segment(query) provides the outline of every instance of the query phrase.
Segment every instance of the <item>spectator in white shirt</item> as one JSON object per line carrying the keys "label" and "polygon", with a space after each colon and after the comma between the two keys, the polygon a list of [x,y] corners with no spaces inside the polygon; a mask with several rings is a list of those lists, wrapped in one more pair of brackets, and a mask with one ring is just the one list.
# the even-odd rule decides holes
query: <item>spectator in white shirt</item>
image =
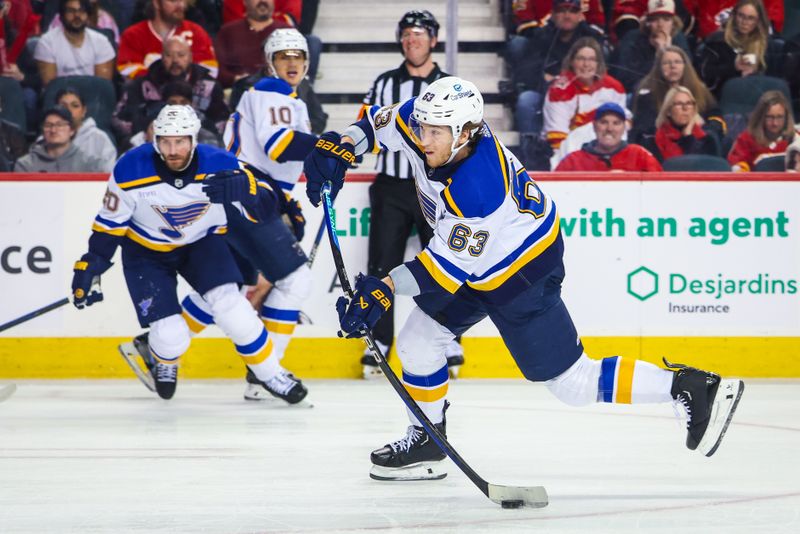
{"label": "spectator in white shirt", "polygon": [[113,74],[115,52],[109,40],[101,33],[87,27],[88,22],[89,0],[61,0],[59,11],[62,27],[53,29],[44,34],[37,44],[34,54],[42,82],[44,86],[56,77],[75,75],[91,75],[110,80]]}

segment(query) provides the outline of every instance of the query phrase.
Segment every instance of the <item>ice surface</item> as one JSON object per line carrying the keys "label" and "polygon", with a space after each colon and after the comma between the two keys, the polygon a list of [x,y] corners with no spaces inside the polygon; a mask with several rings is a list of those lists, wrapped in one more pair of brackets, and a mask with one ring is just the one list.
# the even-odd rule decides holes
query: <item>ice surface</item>
{"label": "ice surface", "polygon": [[448,436],[455,447],[480,475],[496,484],[545,485],[551,497],[546,509],[504,510],[484,497],[451,463],[447,479],[434,482],[380,483],[369,478],[369,451],[403,435],[407,424],[402,404],[386,382],[308,381],[313,409],[284,407],[277,402],[253,403],[242,401],[243,381],[181,381],[173,401],[159,401],[135,380],[125,381],[20,381],[15,395],[0,405],[0,533],[195,533],[250,534],[273,532],[439,532],[700,533],[800,533],[800,381],[749,381],[737,414],[718,453],[709,459],[684,448],[685,433],[669,405],[564,407],[541,386],[519,381],[463,381],[451,383]]}

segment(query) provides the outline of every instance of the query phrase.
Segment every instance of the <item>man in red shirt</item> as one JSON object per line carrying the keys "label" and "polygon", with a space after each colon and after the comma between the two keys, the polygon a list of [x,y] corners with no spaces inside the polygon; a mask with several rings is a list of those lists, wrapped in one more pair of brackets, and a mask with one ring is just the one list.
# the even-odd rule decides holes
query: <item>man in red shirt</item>
{"label": "man in red shirt", "polygon": [[597,108],[593,122],[596,139],[583,145],[581,149],[567,155],[557,167],[555,171],[617,171],[661,172],[663,169],[654,156],[644,148],[635,144],[629,144],[622,139],[626,126],[626,115],[624,109],[616,103],[609,102],[601,105]]}
{"label": "man in red shirt", "polygon": [[165,39],[175,36],[182,38],[191,46],[194,62],[206,67],[215,78],[217,74],[218,65],[211,39],[202,27],[185,19],[186,0],[153,0],[154,15],[149,19],[130,26],[121,36],[117,60],[117,67],[122,76],[131,79],[144,75],[151,64],[160,58]]}
{"label": "man in red shirt", "polygon": [[218,52],[219,68],[219,80],[225,88],[231,87],[233,83],[262,69],[265,63],[263,48],[265,42],[275,29],[294,27],[289,18],[274,16],[275,0],[244,0],[245,18],[232,21],[223,25],[216,37],[216,48]]}

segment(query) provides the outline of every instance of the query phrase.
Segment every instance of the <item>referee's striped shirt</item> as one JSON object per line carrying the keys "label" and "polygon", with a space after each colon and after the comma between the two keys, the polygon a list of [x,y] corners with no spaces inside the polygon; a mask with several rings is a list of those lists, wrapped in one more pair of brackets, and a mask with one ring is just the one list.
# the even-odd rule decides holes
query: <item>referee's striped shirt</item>
{"label": "referee's striped shirt", "polygon": [[[440,78],[448,76],[435,63],[432,72],[425,78],[410,75],[404,62],[399,68],[385,72],[376,79],[364,100],[364,104],[368,106],[376,105],[383,106],[405,101],[421,94],[428,85]],[[411,167],[406,157],[401,152],[390,152],[382,151],[377,157],[376,171],[395,178],[406,179],[413,178]]]}

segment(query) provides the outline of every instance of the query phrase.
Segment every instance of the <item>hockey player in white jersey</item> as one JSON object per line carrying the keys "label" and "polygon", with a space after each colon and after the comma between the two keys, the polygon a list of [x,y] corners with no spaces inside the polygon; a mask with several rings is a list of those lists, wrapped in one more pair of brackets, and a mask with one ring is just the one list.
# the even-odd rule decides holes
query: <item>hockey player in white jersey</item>
{"label": "hockey player in white jersey", "polygon": [[[342,137],[326,134],[306,160],[307,194],[314,205],[319,205],[321,184],[331,180],[335,192],[342,187],[348,160],[379,145],[391,151],[402,151],[412,163],[422,209],[434,230],[434,237],[423,251],[382,279],[358,275],[352,303],[342,297],[337,304],[342,331],[355,338],[362,328],[371,328],[386,309],[392,306],[394,294],[413,296],[416,304],[397,339],[397,351],[402,363],[402,380],[410,395],[444,434],[448,375],[444,349],[451,340],[487,316],[492,320],[524,376],[531,381],[542,381],[563,402],[576,406],[599,402],[633,403],[676,402],[685,406],[688,416],[687,446],[710,456],[717,450],[745,386],[740,380],[724,380],[715,374],[672,363],[667,370],[644,361],[616,356],[596,360],[588,357],[559,292],[564,277],[563,246],[556,206],[483,121],[483,98],[473,83],[449,76],[433,82],[421,96],[392,106],[370,109],[366,117],[346,130]],[[411,423],[404,437],[372,452],[372,477],[381,480],[437,479],[446,476],[442,461],[445,455],[410,413]]]}
{"label": "hockey player in white jersey", "polygon": [[287,374],[272,353],[274,343],[253,309],[238,289],[242,277],[224,236],[227,230],[225,210],[221,204],[212,203],[204,190],[211,186],[217,192],[227,190],[214,175],[241,175],[247,178],[248,187],[237,206],[244,213],[260,214],[259,185],[250,172],[240,170],[239,161],[228,152],[196,142],[200,121],[190,106],[165,106],[154,123],[154,142],[129,151],[116,164],[109,180],[102,207],[93,224],[88,250],[75,265],[72,287],[74,305],[80,309],[102,300],[100,277],[111,265],[117,246],[121,247],[122,264],[127,286],[141,326],[150,328],[145,356],[158,396],[170,399],[176,391],[179,360],[190,345],[190,331],[182,315],[176,285],[179,273],[204,298],[218,324],[235,345],[236,350],[250,370],[262,382],[284,382]]}
{"label": "hockey player in white jersey", "polygon": [[[254,224],[241,218],[234,212],[229,214],[229,242],[240,256],[255,269],[250,269],[248,284],[255,284],[257,270],[273,285],[259,313],[273,341],[273,356],[281,361],[299,318],[300,307],[311,292],[311,274],[306,257],[299,245],[302,236],[304,221],[298,203],[288,197],[302,172],[303,160],[312,149],[317,139],[311,132],[306,104],[298,99],[295,91],[308,71],[308,47],[305,39],[296,29],[278,29],[271,34],[264,46],[265,58],[272,76],[263,78],[244,94],[226,126],[224,140],[228,150],[251,168],[258,178],[270,184],[277,194],[284,217],[277,216]],[[193,332],[198,333],[214,321],[209,305],[195,292],[183,300],[184,316]],[[262,400],[274,395],[249,371],[244,396],[246,400]],[[291,228],[283,223],[288,217]],[[248,269],[239,262],[243,272]]]}

